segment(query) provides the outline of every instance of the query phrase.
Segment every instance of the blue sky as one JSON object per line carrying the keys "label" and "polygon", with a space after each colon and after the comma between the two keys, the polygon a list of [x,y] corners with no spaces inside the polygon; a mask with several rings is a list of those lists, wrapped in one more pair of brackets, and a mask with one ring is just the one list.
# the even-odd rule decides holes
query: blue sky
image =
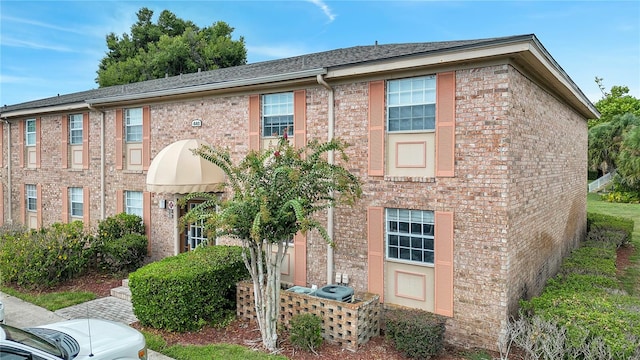
{"label": "blue sky", "polygon": [[346,47],[378,43],[395,43],[474,39],[534,33],[548,51],[591,101],[596,101],[603,97],[593,78],[602,77],[607,90],[614,85],[629,86],[631,95],[640,98],[640,1],[364,1],[294,0],[288,1],[31,1],[0,0],[0,105],[7,105],[96,88],[95,78],[99,62],[106,52],[105,35],[111,32],[118,34],[129,33],[139,8],[148,7],[154,11],[155,20],[161,11],[167,9],[183,19],[191,20],[201,27],[208,26],[217,21],[224,21],[235,28],[234,38],[244,37],[250,63]]}

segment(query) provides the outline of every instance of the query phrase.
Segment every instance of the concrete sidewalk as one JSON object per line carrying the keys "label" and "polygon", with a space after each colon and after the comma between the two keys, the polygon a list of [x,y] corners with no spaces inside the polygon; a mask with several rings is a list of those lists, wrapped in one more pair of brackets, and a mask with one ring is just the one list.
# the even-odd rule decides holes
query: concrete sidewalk
{"label": "concrete sidewalk", "polygon": [[[131,310],[131,304],[127,301],[111,297],[101,298],[77,305],[52,312],[43,308],[4,293],[0,292],[0,301],[3,303],[5,312],[5,323],[12,326],[20,328],[30,327],[48,324],[73,319],[91,317],[116,321],[128,324],[137,321]],[[148,360],[171,360],[173,359],[156,352],[148,350]]]}

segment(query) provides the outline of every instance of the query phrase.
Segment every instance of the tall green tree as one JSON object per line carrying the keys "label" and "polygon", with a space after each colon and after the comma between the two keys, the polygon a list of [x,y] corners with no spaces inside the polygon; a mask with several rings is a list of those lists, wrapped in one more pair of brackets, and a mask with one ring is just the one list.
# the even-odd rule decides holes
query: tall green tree
{"label": "tall green tree", "polygon": [[601,115],[600,119],[593,119],[589,120],[589,128],[602,123],[610,122],[614,116],[630,113],[640,117],[640,100],[634,97],[629,94],[629,88],[626,86],[612,86],[611,90],[607,92],[603,84],[603,79],[596,77],[595,81],[598,85],[604,97],[594,104]]}
{"label": "tall green tree", "polygon": [[328,243],[332,243],[323,225],[314,218],[315,213],[341,203],[351,203],[361,196],[360,180],[341,166],[328,162],[327,155],[330,151],[342,155],[342,161],[347,161],[344,151],[346,145],[337,139],[326,143],[311,142],[305,148],[295,149],[284,136],[274,147],[259,152],[251,151],[239,164],[234,164],[228,151],[204,146],[193,152],[220,167],[227,176],[226,192],[221,199],[215,195],[203,193],[188,194],[182,202],[195,198],[202,198],[206,200],[191,210],[183,217],[182,222],[187,223],[204,220],[205,227],[212,236],[228,236],[241,240],[245,250],[243,258],[253,280],[256,314],[264,346],[271,351],[277,350],[277,334],[276,327],[279,310],[281,264],[290,242],[296,233],[317,230]]}
{"label": "tall green tree", "polygon": [[181,19],[167,9],[161,12],[156,23],[153,22],[153,11],[145,7],[137,12],[137,22],[131,26],[130,34],[125,33],[121,36],[111,33],[106,36],[107,53],[100,63],[96,80],[100,87],[136,82],[176,75],[246,64],[246,49],[243,36],[236,40],[232,38],[233,28],[224,22],[218,21],[207,27],[200,28],[191,21]]}

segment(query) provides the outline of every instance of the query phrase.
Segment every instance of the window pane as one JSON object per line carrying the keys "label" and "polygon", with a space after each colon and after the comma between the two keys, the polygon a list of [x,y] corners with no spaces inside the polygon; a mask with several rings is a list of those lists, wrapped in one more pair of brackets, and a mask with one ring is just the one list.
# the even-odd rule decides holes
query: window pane
{"label": "window pane", "polygon": [[388,131],[410,131],[435,130],[435,115],[432,119],[427,109],[432,107],[435,111],[435,76],[426,76],[407,79],[394,80],[388,81],[387,90],[387,127]]}
{"label": "window pane", "polygon": [[400,259],[414,262],[425,263],[433,263],[433,250],[434,242],[433,238],[434,218],[432,211],[397,209],[386,209],[386,239],[387,257],[391,259]]}
{"label": "window pane", "polygon": [[35,146],[36,142],[36,126],[35,119],[28,119],[30,120],[26,120],[25,129],[25,146]]}
{"label": "window pane", "polygon": [[130,191],[125,191],[125,212],[128,214],[137,215],[141,217],[143,216],[142,207],[143,209],[142,198],[142,192]]}
{"label": "window pane", "polygon": [[69,188],[70,206],[71,217],[83,217],[83,189],[75,187],[73,188]]}
{"label": "window pane", "polygon": [[136,108],[132,109],[125,109],[125,138],[126,142],[133,143],[138,142],[142,142],[142,108]]}
{"label": "window pane", "polygon": [[83,114],[75,114],[69,116],[69,140],[72,145],[82,144],[83,136]]}
{"label": "window pane", "polygon": [[289,135],[293,135],[293,108],[293,92],[287,92],[289,93],[267,94],[262,96],[262,136],[266,137],[275,136],[280,136],[286,133]]}

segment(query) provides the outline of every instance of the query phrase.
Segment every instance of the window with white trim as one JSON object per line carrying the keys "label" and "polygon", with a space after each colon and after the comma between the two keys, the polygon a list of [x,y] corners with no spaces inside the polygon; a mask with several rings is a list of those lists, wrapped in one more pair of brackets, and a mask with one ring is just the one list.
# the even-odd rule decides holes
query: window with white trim
{"label": "window with white trim", "polygon": [[124,110],[125,124],[125,138],[127,143],[137,143],[142,142],[143,132],[142,124],[143,124],[143,108],[132,108]]}
{"label": "window with white trim", "polygon": [[83,114],[74,114],[69,116],[69,143],[72,145],[81,145],[83,142]]}
{"label": "window with white trim", "polygon": [[139,191],[124,191],[125,203],[125,212],[128,214],[137,215],[143,218],[143,193]]}
{"label": "window with white trim", "polygon": [[281,136],[287,133],[287,135],[293,135],[294,119],[294,113],[293,92],[289,92],[285,93],[269,94],[262,95],[262,137]]}
{"label": "window with white trim", "polygon": [[27,211],[33,212],[37,211],[37,190],[36,185],[32,184],[27,184],[25,185],[26,207]]}
{"label": "window with white trim", "polygon": [[423,131],[435,130],[436,83],[436,77],[433,75],[405,79],[391,80],[387,81],[387,131],[392,132]]}
{"label": "window with white trim", "polygon": [[385,215],[386,223],[386,249],[387,259],[392,260],[400,260],[425,264],[433,264],[434,260],[434,211],[398,209],[388,208]]}
{"label": "window with white trim", "polygon": [[25,146],[35,146],[36,144],[36,120],[34,119],[27,119],[25,122]]}
{"label": "window with white trim", "polygon": [[70,213],[71,217],[83,217],[83,210],[84,204],[83,206],[84,201],[83,196],[83,188],[77,187],[70,187],[69,191]]}

